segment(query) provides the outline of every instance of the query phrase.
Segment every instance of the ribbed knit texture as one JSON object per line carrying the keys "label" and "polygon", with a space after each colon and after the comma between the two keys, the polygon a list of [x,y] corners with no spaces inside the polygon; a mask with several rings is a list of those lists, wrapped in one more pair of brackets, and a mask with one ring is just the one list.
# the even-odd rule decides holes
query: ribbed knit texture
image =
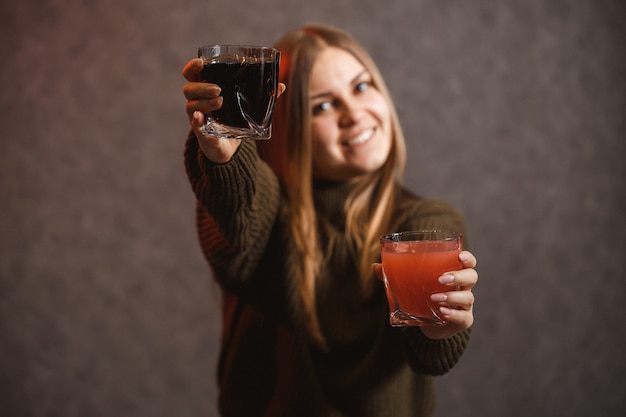
{"label": "ribbed knit texture", "polygon": [[[269,237],[269,232],[276,217],[278,209],[280,192],[276,178],[264,163],[259,166],[255,143],[251,140],[244,140],[236,153],[237,164],[216,164],[209,161],[202,153],[194,135],[190,133],[185,150],[185,164],[192,187],[198,201],[198,236],[204,253],[217,273],[218,278],[224,275],[235,277],[237,281],[246,281],[254,271],[253,267],[260,257]],[[218,213],[220,216],[209,216],[208,213]]]}
{"label": "ribbed knit texture", "polygon": [[[318,280],[317,299],[321,327],[330,347],[327,353],[310,346],[303,334],[298,297],[294,296],[292,255],[295,247],[288,236],[288,216],[277,179],[267,165],[258,158],[254,141],[244,141],[231,161],[225,164],[213,164],[203,156],[194,137],[190,134],[185,151],[185,160],[188,176],[198,201],[198,233],[201,246],[214,271],[214,276],[224,289],[224,327],[219,368],[219,407],[224,416],[401,417],[427,416],[432,414],[435,400],[431,376],[444,374],[456,364],[467,344],[470,331],[464,332],[446,340],[431,340],[425,337],[419,328],[393,328],[388,323],[388,307],[382,284],[372,275],[377,288],[367,299],[361,296],[354,249],[343,233],[345,221],[343,207],[351,187],[347,184],[315,181],[314,196],[323,246],[329,249]],[[398,230],[445,228],[464,232],[463,218],[445,203],[420,199],[406,192],[397,214]]]}

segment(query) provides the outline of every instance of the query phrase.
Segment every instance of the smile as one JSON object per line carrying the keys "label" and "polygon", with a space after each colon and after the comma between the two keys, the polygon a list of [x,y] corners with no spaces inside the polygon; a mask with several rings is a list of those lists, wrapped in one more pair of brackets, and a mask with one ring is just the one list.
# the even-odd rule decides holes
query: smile
{"label": "smile", "polygon": [[374,133],[374,129],[373,128],[365,131],[361,133],[357,136],[350,140],[342,143],[344,144],[342,145],[348,146],[352,146],[356,145],[361,144],[368,141],[373,137]]}

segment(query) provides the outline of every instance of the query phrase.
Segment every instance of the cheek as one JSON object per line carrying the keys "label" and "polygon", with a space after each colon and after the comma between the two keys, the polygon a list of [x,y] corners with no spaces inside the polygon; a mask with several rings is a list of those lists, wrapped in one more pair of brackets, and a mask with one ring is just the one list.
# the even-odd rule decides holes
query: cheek
{"label": "cheek", "polygon": [[384,99],[381,98],[378,108],[378,112],[383,132],[386,141],[387,153],[391,150],[392,134],[392,126],[391,113],[389,107]]}
{"label": "cheek", "polygon": [[322,158],[332,152],[330,148],[332,143],[336,141],[337,132],[332,128],[332,124],[326,122],[318,121],[312,124],[312,146],[314,159],[322,157]]}
{"label": "cheek", "polygon": [[315,147],[322,146],[330,141],[331,131],[330,133],[329,123],[325,122],[322,120],[316,118],[311,125],[311,129],[313,144]]}
{"label": "cheek", "polygon": [[391,122],[391,114],[389,106],[385,100],[382,95],[378,95],[376,100],[373,101],[372,106],[373,112],[377,113],[377,116],[385,128],[386,130],[390,130]]}

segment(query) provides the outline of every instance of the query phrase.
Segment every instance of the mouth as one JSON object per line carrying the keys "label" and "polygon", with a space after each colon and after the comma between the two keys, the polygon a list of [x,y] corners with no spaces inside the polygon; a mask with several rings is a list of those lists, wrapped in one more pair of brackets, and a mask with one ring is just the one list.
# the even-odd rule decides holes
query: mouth
{"label": "mouth", "polygon": [[343,141],[342,144],[344,146],[353,146],[358,145],[364,143],[368,141],[374,136],[375,130],[374,128],[370,128],[361,132],[361,133],[354,137],[346,141]]}

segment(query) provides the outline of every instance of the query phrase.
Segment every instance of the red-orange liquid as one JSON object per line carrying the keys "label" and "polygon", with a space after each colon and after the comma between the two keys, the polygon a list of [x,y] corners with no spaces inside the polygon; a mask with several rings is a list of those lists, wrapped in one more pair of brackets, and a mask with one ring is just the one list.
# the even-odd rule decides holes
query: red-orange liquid
{"label": "red-orange liquid", "polygon": [[411,316],[410,321],[415,318],[417,322],[409,323],[414,325],[425,324],[441,324],[438,314],[439,305],[429,300],[432,293],[450,291],[450,287],[439,283],[438,278],[446,272],[460,269],[461,265],[458,256],[461,250],[460,245],[452,249],[442,246],[440,242],[402,242],[398,245],[411,245],[411,249],[404,249],[400,252],[382,249],[382,258],[384,273],[387,280],[387,292],[391,313],[398,310]]}

